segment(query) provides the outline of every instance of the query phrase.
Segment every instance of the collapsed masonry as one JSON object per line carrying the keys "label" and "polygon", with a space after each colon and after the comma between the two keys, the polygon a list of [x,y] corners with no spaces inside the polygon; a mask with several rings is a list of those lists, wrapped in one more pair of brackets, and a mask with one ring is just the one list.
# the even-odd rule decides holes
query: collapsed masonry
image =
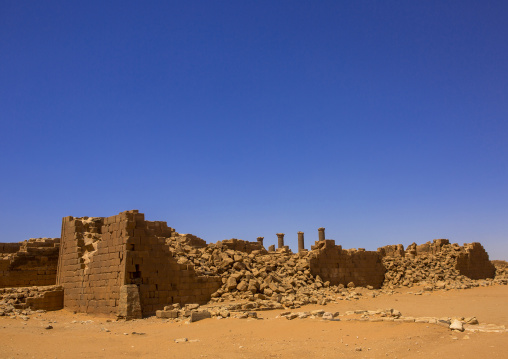
{"label": "collapsed masonry", "polygon": [[55,284],[56,280],[57,266],[59,251],[59,238],[34,238],[18,243],[0,243],[0,288],[11,287],[45,286]]}
{"label": "collapsed masonry", "polygon": [[[364,286],[370,288],[409,286],[418,283],[430,286],[444,286],[460,288],[474,286],[473,279],[494,278],[495,270],[482,246],[478,243],[461,246],[451,244],[446,240],[436,240],[420,246],[412,245],[405,250],[402,245],[386,246],[374,251],[355,249],[344,250],[332,240],[325,239],[325,228],[318,228],[319,239],[310,250],[304,249],[304,232],[298,232],[298,253],[293,253],[284,243],[284,233],[278,233],[278,249],[270,246],[268,252],[263,245],[263,236],[254,242],[232,239],[210,244],[193,235],[178,233],[164,222],[145,220],[142,213],[132,210],[110,217],[64,217],[62,225],[61,239],[30,240],[22,243],[0,245],[2,272],[0,287],[58,284],[51,293],[63,293],[64,308],[80,312],[113,315],[126,318],[137,318],[150,315],[170,304],[206,303],[240,299],[263,301],[267,300],[288,306],[319,303],[332,293],[340,292],[344,286]],[[10,304],[22,307],[27,305],[9,295]],[[25,267],[11,264],[20,262],[20,257],[25,257]],[[35,254],[31,257],[21,253]]]}
{"label": "collapsed masonry", "polygon": [[150,222],[144,220],[144,215],[135,211],[127,211],[115,216],[104,218],[85,217],[81,218],[67,217],[63,219],[61,243],[57,282],[64,287],[64,307],[81,312],[111,314],[127,317],[138,317],[142,315],[151,315],[169,303],[205,303],[220,285],[221,277],[203,276],[197,275],[192,265],[178,264],[166,242],[187,240],[190,245],[202,246],[205,242],[193,236],[180,236],[164,222]]}
{"label": "collapsed masonry", "polygon": [[383,263],[387,271],[384,282],[384,287],[410,286],[414,283],[433,284],[445,281],[459,281],[458,288],[468,288],[474,280],[489,278],[494,278],[497,269],[490,261],[487,253],[480,243],[472,243],[461,246],[457,244],[450,244],[448,239],[438,239],[421,245],[411,244],[405,251],[402,244],[382,247],[377,250],[383,257]]}

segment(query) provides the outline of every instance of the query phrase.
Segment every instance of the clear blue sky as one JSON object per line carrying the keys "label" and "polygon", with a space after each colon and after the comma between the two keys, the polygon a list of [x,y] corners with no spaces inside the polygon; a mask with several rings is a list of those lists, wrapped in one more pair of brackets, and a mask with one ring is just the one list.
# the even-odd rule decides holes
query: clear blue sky
{"label": "clear blue sky", "polygon": [[195,234],[211,242],[233,237],[250,240],[264,235],[266,244],[276,243],[276,232],[286,232],[286,243],[296,249],[297,231],[305,231],[307,248],[317,239],[317,227],[327,227],[326,235],[346,248],[363,247],[372,250],[384,244],[423,242],[446,237],[457,243],[481,241],[494,259],[508,259],[508,1],[157,1],[0,1],[0,241],[19,241],[32,237],[59,236],[62,216],[109,216],[125,210],[138,209],[150,220],[164,220],[179,232]]}

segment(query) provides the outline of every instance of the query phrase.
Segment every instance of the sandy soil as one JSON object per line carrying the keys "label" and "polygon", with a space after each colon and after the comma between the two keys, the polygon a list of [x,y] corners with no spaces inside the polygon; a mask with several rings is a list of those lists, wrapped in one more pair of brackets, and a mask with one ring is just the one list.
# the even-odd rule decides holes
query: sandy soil
{"label": "sandy soil", "polygon": [[[70,313],[64,310],[31,316],[28,321],[0,317],[0,358],[118,358],[122,357],[179,358],[310,358],[318,357],[373,358],[387,357],[392,358],[448,357],[459,358],[508,358],[508,333],[467,333],[453,332],[442,326],[420,323],[326,321],[319,319],[300,319],[288,320],[275,317],[282,311],[257,312],[262,319],[208,319],[189,324],[169,322],[154,318],[125,322],[109,321],[105,318]],[[396,308],[405,316],[460,317],[476,316],[480,322],[508,326],[508,286],[494,286],[457,291],[438,292],[416,296],[407,292],[353,301],[343,301],[325,306],[307,306],[292,311],[308,311],[316,309],[341,312],[358,309],[374,310],[381,308]],[[187,343],[174,343],[177,338],[189,338]],[[54,329],[44,329],[50,323]]]}

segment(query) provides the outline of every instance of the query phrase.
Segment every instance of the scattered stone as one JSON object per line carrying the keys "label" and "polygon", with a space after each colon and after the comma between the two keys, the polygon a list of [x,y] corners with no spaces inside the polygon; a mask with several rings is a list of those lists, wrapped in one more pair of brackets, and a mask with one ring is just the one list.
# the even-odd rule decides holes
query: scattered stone
{"label": "scattered stone", "polygon": [[185,310],[192,310],[190,311],[198,309],[201,306],[198,304],[186,304],[185,306]]}
{"label": "scattered stone", "polygon": [[313,310],[315,311],[311,311],[311,315],[313,315],[318,317],[322,317],[325,312],[324,310]]}
{"label": "scattered stone", "polygon": [[178,318],[179,314],[179,311],[177,310],[157,310],[156,312],[156,316],[157,318],[166,319],[173,319]]}
{"label": "scattered stone", "polygon": [[211,318],[211,315],[209,311],[205,310],[201,311],[195,311],[191,312],[190,321],[191,322],[195,322],[204,319]]}
{"label": "scattered stone", "polygon": [[289,320],[292,320],[299,317],[300,316],[296,313],[291,313],[285,316],[285,318]]}
{"label": "scattered stone", "polygon": [[239,319],[247,319],[249,317],[247,312],[246,314],[245,312],[243,313],[239,313],[236,317]]}
{"label": "scattered stone", "polygon": [[334,317],[333,313],[329,312],[325,312],[324,314],[323,312],[322,319],[327,320],[333,320],[334,318]]}
{"label": "scattered stone", "polygon": [[479,323],[476,317],[468,317],[470,318],[465,318],[464,322],[467,324],[474,325],[480,324]]}
{"label": "scattered stone", "polygon": [[230,312],[227,310],[221,310],[219,313],[219,314],[222,318],[226,318],[230,316]]}

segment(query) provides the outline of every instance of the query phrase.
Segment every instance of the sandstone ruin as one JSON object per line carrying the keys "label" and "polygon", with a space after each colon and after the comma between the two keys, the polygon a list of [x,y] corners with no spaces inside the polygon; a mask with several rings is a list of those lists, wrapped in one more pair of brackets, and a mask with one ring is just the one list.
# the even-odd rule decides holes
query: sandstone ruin
{"label": "sandstone ruin", "polygon": [[51,285],[56,283],[57,266],[59,251],[59,238],[34,238],[20,243],[0,243],[0,288],[9,287],[16,287],[39,286]]}
{"label": "sandstone ruin", "polygon": [[340,293],[346,287],[361,286],[374,289],[422,284],[429,288],[467,288],[478,285],[475,280],[493,278],[506,285],[506,268],[496,270],[480,242],[460,246],[445,239],[439,239],[420,245],[412,244],[405,249],[402,245],[389,245],[372,252],[361,248],[345,250],[333,240],[325,239],[325,228],[318,228],[318,240],[309,250],[305,248],[303,232],[298,232],[298,252],[294,253],[284,243],[284,233],[277,233],[278,247],[271,245],[267,251],[260,236],[254,242],[232,239],[209,244],[194,235],[178,233],[165,222],[145,220],[144,214],[132,209],[111,217],[63,217],[61,238],[32,239],[19,243],[0,243],[0,306],[53,310],[63,308],[79,312],[102,314],[129,319],[152,315],[161,310],[188,304],[218,303],[230,300],[243,299],[252,301],[251,307],[293,307],[310,303],[325,303],[330,294]]}

